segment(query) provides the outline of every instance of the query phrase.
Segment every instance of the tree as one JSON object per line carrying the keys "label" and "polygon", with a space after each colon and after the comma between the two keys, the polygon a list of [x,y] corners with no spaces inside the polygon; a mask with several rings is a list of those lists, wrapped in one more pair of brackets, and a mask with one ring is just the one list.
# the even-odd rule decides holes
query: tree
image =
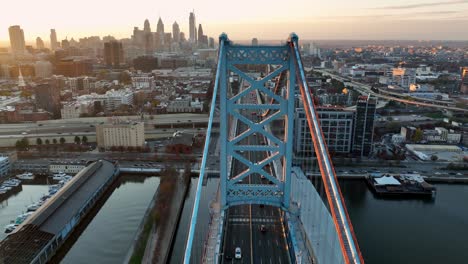
{"label": "tree", "polygon": [[42,139],[41,138],[37,138],[36,140],[36,144],[38,145],[42,145]]}
{"label": "tree", "polygon": [[438,156],[434,155],[431,156],[431,161],[437,161],[438,160]]}
{"label": "tree", "polygon": [[53,144],[57,144],[58,142],[56,138],[53,139]]}
{"label": "tree", "polygon": [[87,136],[84,135],[81,140],[83,144],[87,144],[88,143],[88,139]]}
{"label": "tree", "polygon": [[121,72],[119,78],[119,82],[120,82],[124,84],[131,84],[131,77],[129,73],[125,71],[123,72]]}
{"label": "tree", "polygon": [[65,144],[66,141],[65,138],[61,137],[59,141],[61,142],[59,143],[63,145],[64,144]]}
{"label": "tree", "polygon": [[80,137],[76,136],[75,135],[74,141],[76,144],[80,144],[81,142],[81,141]]}
{"label": "tree", "polygon": [[423,138],[423,131],[419,128],[417,128],[413,136],[412,137],[412,141],[415,142],[420,142]]}
{"label": "tree", "polygon": [[32,94],[30,91],[24,90],[22,92],[21,90],[20,97],[28,98],[31,98]]}
{"label": "tree", "polygon": [[48,139],[46,139],[45,142],[46,145],[49,145],[50,144],[50,140]]}
{"label": "tree", "polygon": [[17,149],[22,150],[27,150],[29,146],[29,140],[27,138],[23,138],[23,139],[16,141],[15,146]]}

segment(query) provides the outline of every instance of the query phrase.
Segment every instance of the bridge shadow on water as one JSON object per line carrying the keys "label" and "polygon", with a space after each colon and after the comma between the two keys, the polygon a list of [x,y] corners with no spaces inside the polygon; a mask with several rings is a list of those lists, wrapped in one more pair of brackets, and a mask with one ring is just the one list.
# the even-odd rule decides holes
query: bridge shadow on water
{"label": "bridge shadow on water", "polygon": [[99,212],[104,205],[115,190],[128,183],[144,183],[145,180],[150,177],[157,177],[154,175],[145,175],[125,174],[121,174],[109,187],[95,205],[83,219],[77,227],[76,227],[67,240],[56,253],[49,263],[54,264],[59,264],[65,257],[70,250],[71,250],[75,243],[83,233],[94,218]]}

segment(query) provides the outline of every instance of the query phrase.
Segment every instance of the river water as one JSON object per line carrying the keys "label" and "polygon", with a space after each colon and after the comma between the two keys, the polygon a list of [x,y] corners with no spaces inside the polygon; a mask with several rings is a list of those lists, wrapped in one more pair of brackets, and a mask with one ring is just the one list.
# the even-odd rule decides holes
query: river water
{"label": "river water", "polygon": [[[412,200],[385,200],[376,198],[363,181],[349,180],[340,182],[343,194],[365,262],[369,264],[412,263],[442,263],[447,264],[468,263],[468,185],[455,185],[437,184],[437,195],[434,201]],[[159,183],[159,177],[124,176],[119,178],[120,183],[63,259],[61,263],[122,263],[129,249],[142,218]],[[0,204],[0,226],[6,225],[26,208],[32,201],[36,201],[41,195],[47,192],[47,185],[23,185],[22,191]],[[183,211],[172,254],[171,263],[181,263],[189,227],[191,212],[198,179],[192,179],[191,185]],[[204,223],[202,233],[206,231],[208,219],[208,204],[217,190],[219,179],[210,179],[203,192],[200,210],[202,215],[199,221]],[[197,258],[201,257],[201,248],[206,234],[196,236],[195,241],[197,249],[193,251]],[[1,231],[0,238],[4,238],[5,234]]]}
{"label": "river water", "polygon": [[15,220],[17,216],[21,214],[26,212],[27,206],[33,203],[38,201],[41,196],[48,193],[48,189],[47,185],[26,185],[22,184],[22,190],[16,194],[11,196],[5,200],[0,203],[0,240],[4,239],[8,235],[4,233],[4,227],[9,224],[11,220]]}
{"label": "river water", "polygon": [[361,181],[341,181],[342,192],[346,201],[347,207],[366,264],[383,264],[406,263],[416,264],[437,263],[451,264],[468,263],[468,185],[458,185],[436,184],[437,195],[434,201],[412,200],[389,200],[377,199],[369,190],[365,183]]}
{"label": "river water", "polygon": [[159,184],[159,177],[129,176],[124,175],[119,177],[120,185],[116,188],[100,210],[86,228],[60,263],[80,264],[96,263],[105,264],[122,263],[127,255],[137,231],[139,225],[152,199]]}

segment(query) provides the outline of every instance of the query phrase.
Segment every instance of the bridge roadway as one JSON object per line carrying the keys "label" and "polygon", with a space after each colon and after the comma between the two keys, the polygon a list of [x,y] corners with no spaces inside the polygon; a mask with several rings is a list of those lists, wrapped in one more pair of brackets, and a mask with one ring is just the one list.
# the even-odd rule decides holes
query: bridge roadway
{"label": "bridge roadway", "polygon": [[[272,206],[248,205],[232,206],[227,211],[227,220],[223,248],[223,257],[220,263],[227,263],[226,256],[233,257],[232,263],[290,263],[289,251],[281,219],[281,209]],[[242,184],[268,184],[269,180],[263,179],[258,175],[250,175],[244,178]],[[262,135],[251,136],[241,141],[241,144],[257,145],[261,145],[262,142],[266,142]],[[261,152],[253,152],[247,151],[244,153],[251,162],[257,162],[265,158],[265,153]],[[238,161],[234,158],[231,173],[232,176],[238,175],[244,170]],[[235,247],[240,247],[242,252],[242,259],[238,260],[234,259]],[[245,131],[248,127],[242,122],[238,122],[237,130],[241,132]],[[266,227],[266,232],[261,231],[262,224]],[[242,112],[251,115],[252,110],[247,112]]]}

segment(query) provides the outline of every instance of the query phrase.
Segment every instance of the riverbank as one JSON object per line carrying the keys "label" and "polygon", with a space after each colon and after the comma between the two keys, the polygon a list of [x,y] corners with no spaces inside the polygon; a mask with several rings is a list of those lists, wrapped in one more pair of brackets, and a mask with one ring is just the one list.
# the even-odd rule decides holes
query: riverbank
{"label": "riverbank", "polygon": [[174,235],[184,203],[185,197],[190,181],[190,170],[188,169],[183,173],[178,172],[170,169],[161,172],[161,182],[153,203],[150,207],[150,212],[145,217],[144,224],[141,228],[141,232],[135,244],[132,256],[127,263],[165,263],[169,255]]}

